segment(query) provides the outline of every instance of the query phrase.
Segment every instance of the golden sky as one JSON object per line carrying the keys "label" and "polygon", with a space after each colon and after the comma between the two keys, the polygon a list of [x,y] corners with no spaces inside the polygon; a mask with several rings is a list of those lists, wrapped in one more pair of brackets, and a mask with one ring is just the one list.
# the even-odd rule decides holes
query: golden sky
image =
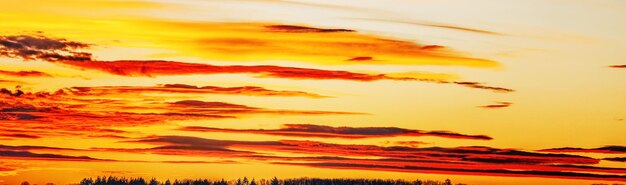
{"label": "golden sky", "polygon": [[156,177],[160,179],[209,178],[333,177],[351,178],[452,179],[456,182],[491,185],[624,183],[626,179],[626,84],[626,23],[626,2],[614,0],[566,1],[562,0],[522,1],[378,0],[138,0],[1,0],[0,5],[0,184],[17,184],[21,182],[66,184],[79,182],[82,178],[106,175]]}

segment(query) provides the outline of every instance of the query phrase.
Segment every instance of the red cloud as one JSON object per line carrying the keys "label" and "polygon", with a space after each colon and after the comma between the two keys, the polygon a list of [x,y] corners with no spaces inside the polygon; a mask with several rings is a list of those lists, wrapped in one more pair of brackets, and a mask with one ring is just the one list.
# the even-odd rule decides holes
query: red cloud
{"label": "red cloud", "polygon": [[120,99],[114,96],[107,97],[99,96],[88,97],[78,96],[63,90],[52,93],[44,92],[35,93],[18,91],[14,92],[4,89],[0,91],[0,131],[0,138],[34,138],[60,136],[77,136],[115,138],[126,138],[128,133],[113,129],[117,127],[129,127],[162,124],[169,121],[235,118],[243,115],[262,114],[293,115],[319,115],[342,114],[361,114],[348,112],[307,110],[287,110],[262,108],[223,102],[207,102],[195,100],[185,100],[169,102],[138,96],[134,98]]}
{"label": "red cloud", "polygon": [[63,64],[79,67],[86,69],[92,69],[104,71],[113,74],[127,76],[149,76],[199,74],[223,74],[238,73],[257,74],[263,77],[271,77],[301,79],[332,79],[362,81],[371,81],[388,79],[395,80],[411,80],[411,78],[401,78],[389,77],[383,74],[372,75],[370,74],[356,73],[345,71],[336,71],[316,69],[289,67],[285,67],[268,65],[254,66],[240,66],[236,65],[230,66],[220,66],[205,64],[176,62],[174,61],[92,61],[86,62],[64,61]]}
{"label": "red cloud", "polygon": [[16,71],[18,72],[10,71],[0,70],[0,75],[14,76],[19,77],[52,77],[50,74],[38,71]]}
{"label": "red cloud", "polygon": [[[574,155],[537,153],[508,149],[501,149],[486,147],[467,147],[445,148],[437,147],[423,148],[403,147],[399,146],[385,147],[369,145],[352,145],[336,144],[308,141],[243,141],[206,139],[194,137],[176,136],[153,136],[142,139],[130,141],[154,145],[152,148],[128,149],[96,149],[100,151],[154,153],[168,155],[184,155],[229,158],[239,158],[271,162],[277,164],[300,165],[315,167],[385,171],[395,171],[446,174],[465,174],[495,176],[524,176],[558,178],[605,180],[626,181],[626,169],[590,166],[599,163],[598,159]],[[292,153],[312,155],[308,157],[293,157],[289,155],[281,155],[275,156],[265,155],[266,152]]]}

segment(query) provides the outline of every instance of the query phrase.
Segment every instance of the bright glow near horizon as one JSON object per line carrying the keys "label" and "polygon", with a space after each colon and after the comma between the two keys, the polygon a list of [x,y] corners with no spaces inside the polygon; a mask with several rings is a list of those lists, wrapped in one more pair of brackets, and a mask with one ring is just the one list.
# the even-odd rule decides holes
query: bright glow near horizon
{"label": "bright glow near horizon", "polygon": [[618,0],[584,1],[549,0],[545,1],[466,1],[288,0],[134,0],[2,0],[0,4],[0,87],[6,89],[0,93],[0,184],[17,184],[21,182],[66,184],[79,182],[81,178],[105,175],[156,177],[160,179],[193,178],[282,177],[446,179],[468,184],[562,184],[623,183],[626,179],[626,95],[626,43],[626,3]]}

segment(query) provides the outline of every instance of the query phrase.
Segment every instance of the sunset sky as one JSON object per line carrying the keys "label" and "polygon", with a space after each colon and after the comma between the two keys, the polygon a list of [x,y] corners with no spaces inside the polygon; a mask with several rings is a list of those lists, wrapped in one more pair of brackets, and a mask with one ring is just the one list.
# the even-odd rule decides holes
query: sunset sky
{"label": "sunset sky", "polygon": [[596,183],[626,183],[626,33],[626,1],[614,0],[455,0],[130,0],[0,0],[0,184],[17,184],[21,182],[66,184],[79,182],[81,178],[109,175],[166,179],[207,178],[295,178],[299,177],[451,180],[474,185],[523,185],[527,184],[586,185]]}

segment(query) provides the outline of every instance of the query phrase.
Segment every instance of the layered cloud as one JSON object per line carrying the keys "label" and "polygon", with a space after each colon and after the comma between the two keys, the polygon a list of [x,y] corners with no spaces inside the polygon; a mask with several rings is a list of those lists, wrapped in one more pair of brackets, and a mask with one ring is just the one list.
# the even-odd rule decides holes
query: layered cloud
{"label": "layered cloud", "polygon": [[[324,80],[374,81],[383,80],[420,81],[456,84],[471,88],[484,89],[500,92],[512,92],[513,90],[507,88],[487,86],[477,82],[456,82],[438,75],[423,75],[428,73],[420,73],[420,75],[409,75],[403,76],[387,74],[374,74],[353,72],[347,71],[265,65],[244,66],[240,65],[216,65],[156,60],[132,60],[100,61],[93,58],[91,53],[78,51],[78,49],[84,49],[90,46],[89,44],[62,39],[39,36],[17,35],[19,36],[2,36],[3,46],[0,50],[2,56],[32,60],[41,60],[58,63],[83,69],[97,70],[116,75],[136,77],[141,76],[151,77],[158,76],[209,74],[248,74],[263,77],[295,79]],[[340,48],[333,48],[332,46],[314,47],[318,50],[331,49],[330,51],[321,51],[313,56],[334,56],[336,51],[353,50],[359,50],[363,48],[375,48],[376,51],[362,52],[355,52],[356,56],[346,56],[339,60],[348,62],[363,61],[385,61],[384,57],[367,55],[374,53],[387,53],[400,56],[412,56],[420,58],[426,57],[429,62],[432,57],[437,58],[433,64],[444,65],[448,62],[460,61],[467,62],[471,65],[475,62],[482,63],[477,66],[494,63],[486,60],[470,59],[461,57],[441,56],[441,52],[435,51],[441,46],[422,46],[407,42],[375,38],[367,36],[358,35],[356,36],[347,36],[348,41],[333,44]],[[260,32],[277,33],[287,34],[286,39],[294,39],[292,34],[313,33],[337,33],[352,32],[352,30],[336,29],[328,29],[288,25],[264,25]],[[213,44],[221,44],[225,47],[248,45],[250,52],[269,53],[263,50],[262,38],[251,38],[247,40],[243,38],[235,38],[211,40],[202,45],[207,47]],[[289,51],[296,47],[272,48],[276,50],[280,49],[281,53],[287,53],[297,55],[308,55],[304,51],[314,51],[313,48],[305,48],[301,51]],[[225,24],[226,28],[232,25],[234,30],[246,30],[259,25],[235,24]],[[239,53],[227,52],[232,49],[221,48],[219,53],[225,53],[229,56],[246,56]],[[295,45],[304,44],[308,47],[314,43],[302,43],[298,41]],[[360,43],[364,39],[375,43]],[[418,59],[409,57],[411,63]]]}
{"label": "layered cloud", "polygon": [[369,56],[377,59],[371,64],[422,65],[459,66],[474,67],[495,67],[499,65],[497,62],[464,56],[450,50],[439,50],[423,47],[431,44],[424,45],[413,42],[360,33],[356,30],[337,28],[318,28],[310,26],[263,23],[195,23],[173,22],[157,22],[145,24],[149,27],[159,28],[176,28],[193,36],[193,44],[182,45],[180,50],[183,54],[199,56],[211,59],[234,61],[263,61],[282,60],[304,62],[319,64],[351,64],[352,62],[346,60],[361,56]]}
{"label": "layered cloud", "polygon": [[10,76],[19,77],[51,77],[53,76],[49,74],[44,72],[36,71],[10,71],[0,70],[0,75]]}
{"label": "layered cloud", "polygon": [[295,97],[323,98],[328,97],[322,95],[300,91],[274,90],[256,86],[225,87],[213,86],[197,86],[182,84],[162,84],[164,85],[152,86],[109,86],[87,87],[72,87],[67,89],[68,92],[78,96],[100,96],[122,94],[160,93],[165,94],[173,94],[177,93],[188,94],[214,94],[237,95],[260,96],[272,96]]}
{"label": "layered cloud", "polygon": [[539,150],[543,152],[562,153],[596,153],[617,154],[626,154],[626,146],[603,146],[605,147],[593,148],[581,148],[569,147],[557,148],[545,149]]}
{"label": "layered cloud", "polygon": [[108,161],[106,160],[98,159],[86,156],[74,156],[58,154],[46,153],[41,153],[41,151],[75,151],[75,149],[38,146],[18,146],[0,145],[0,159],[4,158],[22,160],[44,160],[67,161]]}
{"label": "layered cloud", "polygon": [[34,60],[59,61],[63,60],[82,61],[91,60],[91,53],[81,52],[75,50],[78,49],[86,48],[90,45],[79,42],[68,41],[64,39],[50,38],[39,35],[16,35],[14,36],[0,36],[0,56],[21,58],[25,60]]}
{"label": "layered cloud", "polygon": [[424,136],[428,136],[459,139],[492,140],[491,137],[483,135],[469,135],[451,132],[449,131],[427,131],[408,129],[393,127],[334,127],[321,125],[305,124],[285,124],[281,129],[236,129],[216,128],[196,126],[191,126],[179,128],[179,130],[202,132],[217,132],[240,133],[260,134],[297,137],[337,138],[348,138],[352,139],[367,138],[397,137],[398,136],[413,136],[417,137]]}
{"label": "layered cloud", "polygon": [[65,61],[63,64],[81,68],[103,71],[112,74],[124,76],[144,76],[148,77],[159,76],[182,75],[207,74],[250,74],[265,78],[279,78],[309,80],[338,80],[361,81],[366,82],[384,80],[407,81],[419,81],[432,82],[444,84],[455,84],[471,88],[490,90],[496,92],[513,92],[514,90],[508,88],[488,86],[477,82],[460,82],[450,81],[437,75],[400,76],[385,74],[372,74],[330,70],[275,66],[270,65],[256,66],[221,66],[206,64],[177,62],[175,61],[93,61],[87,62]]}
{"label": "layered cloud", "polygon": [[129,98],[121,99],[116,96],[78,96],[66,90],[60,90],[52,93],[46,92],[39,92],[35,93],[2,89],[0,95],[0,138],[25,138],[36,139],[45,136],[80,136],[95,137],[124,138],[127,133],[113,128],[118,127],[125,127],[146,126],[165,123],[169,121],[236,118],[242,116],[262,114],[287,115],[322,115],[355,114],[359,113],[334,111],[269,109],[225,102],[215,102],[192,100],[167,101],[139,95]]}
{"label": "layered cloud", "polygon": [[[437,147],[418,148],[414,147],[394,146],[386,147],[371,145],[358,145],[336,144],[311,141],[284,140],[278,141],[248,141],[220,140],[183,136],[153,136],[127,142],[155,145],[148,148],[95,148],[96,151],[113,152],[148,153],[166,155],[201,156],[211,158],[230,158],[254,160],[259,160],[276,164],[295,165],[323,168],[350,169],[384,171],[394,171],[424,173],[451,174],[465,174],[495,176],[523,176],[561,178],[605,180],[626,181],[626,169],[605,167],[591,166],[599,163],[599,159],[575,155],[529,152],[512,149],[505,149],[477,146],[445,148]],[[306,155],[298,158],[290,154]],[[279,155],[269,155],[274,152]]]}

